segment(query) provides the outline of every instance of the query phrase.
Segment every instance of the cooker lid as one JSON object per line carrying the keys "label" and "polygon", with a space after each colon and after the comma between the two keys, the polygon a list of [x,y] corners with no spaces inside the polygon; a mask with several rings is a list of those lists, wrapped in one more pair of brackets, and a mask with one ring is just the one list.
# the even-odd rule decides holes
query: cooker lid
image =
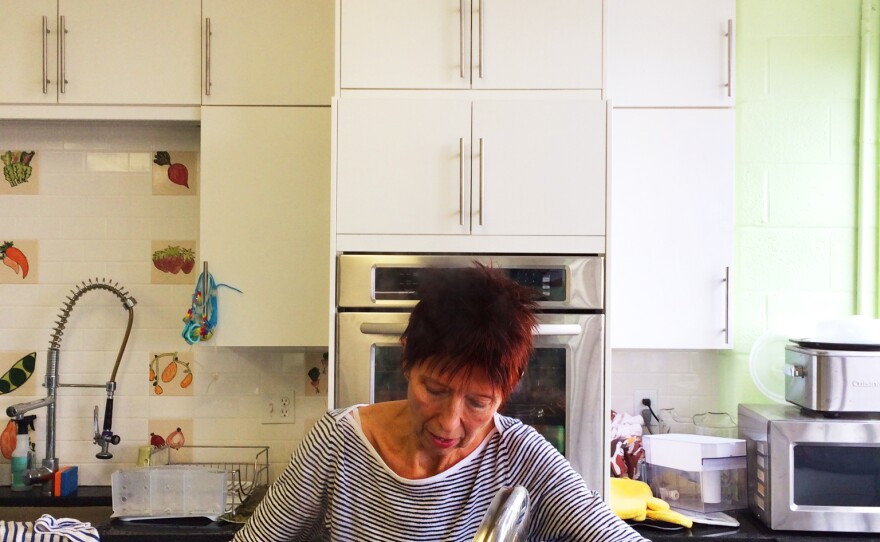
{"label": "cooker lid", "polygon": [[790,339],[791,342],[801,347],[805,348],[821,350],[850,351],[859,351],[880,352],[880,344],[852,343],[846,343],[819,341],[812,339]]}

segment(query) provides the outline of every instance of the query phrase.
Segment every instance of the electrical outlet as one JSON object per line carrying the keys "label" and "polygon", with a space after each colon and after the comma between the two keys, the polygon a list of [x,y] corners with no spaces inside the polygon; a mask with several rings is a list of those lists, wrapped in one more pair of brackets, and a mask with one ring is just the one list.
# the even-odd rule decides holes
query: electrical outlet
{"label": "electrical outlet", "polygon": [[633,392],[633,415],[640,416],[642,411],[647,407],[641,401],[645,398],[650,399],[652,410],[659,415],[658,394],[656,389],[638,389]]}
{"label": "electrical outlet", "polygon": [[294,391],[294,378],[289,373],[278,373],[276,374],[264,374],[261,387],[262,407],[261,420],[263,424],[295,424]]}

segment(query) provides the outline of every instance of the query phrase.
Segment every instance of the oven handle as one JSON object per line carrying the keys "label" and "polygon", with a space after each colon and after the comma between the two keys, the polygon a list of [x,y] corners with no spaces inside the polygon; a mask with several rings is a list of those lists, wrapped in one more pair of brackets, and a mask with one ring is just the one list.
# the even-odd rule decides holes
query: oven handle
{"label": "oven handle", "polygon": [[369,335],[402,335],[408,325],[405,323],[393,323],[371,322],[365,322],[360,324],[360,332]]}
{"label": "oven handle", "polygon": [[584,329],[578,324],[537,324],[533,330],[533,335],[538,336],[569,336],[580,335]]}
{"label": "oven handle", "polygon": [[[583,332],[581,326],[577,324],[537,324],[533,330],[533,335],[538,336],[568,336],[579,335]],[[402,323],[365,322],[360,324],[360,332],[369,335],[402,335],[408,324]]]}

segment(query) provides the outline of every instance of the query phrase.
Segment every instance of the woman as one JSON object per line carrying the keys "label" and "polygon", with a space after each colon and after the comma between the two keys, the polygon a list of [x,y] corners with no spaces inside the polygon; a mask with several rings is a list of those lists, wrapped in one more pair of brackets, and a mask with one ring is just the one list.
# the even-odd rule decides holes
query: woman
{"label": "woman", "polygon": [[408,381],[408,399],[346,408],[329,412],[311,430],[246,526],[235,535],[236,542],[262,542],[276,540],[471,541],[495,494],[502,488],[522,484],[530,495],[529,540],[641,541],[642,537],[613,514],[553,446],[531,427],[496,413],[523,375],[532,349],[532,329],[535,324],[533,293],[495,270],[481,267],[432,271],[424,282],[402,339],[401,367]]}

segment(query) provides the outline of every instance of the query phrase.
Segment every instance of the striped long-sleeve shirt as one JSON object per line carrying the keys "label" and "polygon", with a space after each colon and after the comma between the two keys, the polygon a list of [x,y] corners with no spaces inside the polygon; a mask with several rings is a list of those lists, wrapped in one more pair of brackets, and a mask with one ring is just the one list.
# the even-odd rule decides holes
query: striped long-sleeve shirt
{"label": "striped long-sleeve shirt", "polygon": [[411,541],[471,541],[496,493],[503,487],[522,485],[528,490],[530,501],[528,541],[639,541],[646,540],[614,514],[597,493],[588,489],[582,478],[556,450],[536,431],[518,420],[500,415],[495,416],[495,429],[475,451],[449,469],[426,479],[406,479],[395,474],[384,462],[362,432],[355,407],[329,412],[319,420],[295,452],[288,466],[270,489],[250,520],[236,535],[235,542],[306,541],[316,540],[390,542]]}

